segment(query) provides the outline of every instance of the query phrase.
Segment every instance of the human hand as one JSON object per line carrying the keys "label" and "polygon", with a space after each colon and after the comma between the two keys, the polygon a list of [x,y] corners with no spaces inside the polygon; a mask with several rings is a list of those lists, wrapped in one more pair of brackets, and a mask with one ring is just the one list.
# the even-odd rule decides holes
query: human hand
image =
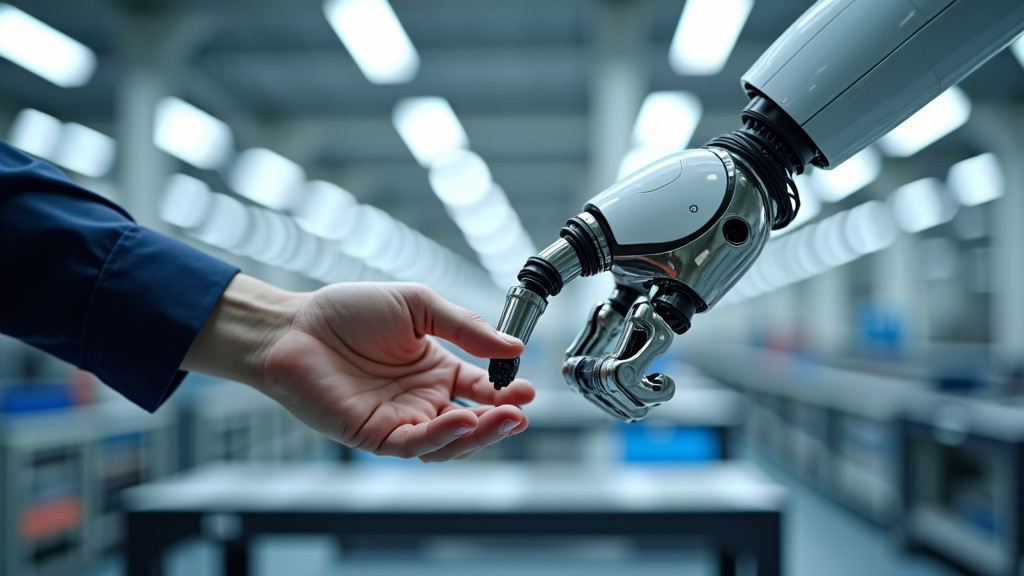
{"label": "human hand", "polygon": [[[231,284],[182,366],[247,382],[274,399],[306,424],[342,444],[378,454],[433,461],[467,457],[486,446],[525,429],[528,421],[520,406],[534,399],[534,386],[522,379],[497,392],[489,382],[486,369],[465,361],[441,345],[434,337],[446,339],[477,358],[514,357],[522,353],[522,343],[496,331],[482,318],[446,300],[425,286],[406,283],[359,283],[331,285],[309,294],[284,292],[241,274]],[[244,344],[232,344],[243,357],[235,366],[209,365],[226,355],[205,353],[243,338]],[[456,397],[480,404],[469,408],[454,402]]]}

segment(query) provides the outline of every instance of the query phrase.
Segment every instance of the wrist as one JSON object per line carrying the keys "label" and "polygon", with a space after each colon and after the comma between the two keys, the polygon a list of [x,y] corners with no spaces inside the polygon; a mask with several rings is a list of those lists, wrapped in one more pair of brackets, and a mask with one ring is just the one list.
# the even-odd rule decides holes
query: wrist
{"label": "wrist", "polygon": [[238,273],[229,283],[195,339],[182,363],[181,368],[248,384],[258,388],[262,382],[266,357],[269,350],[289,328],[303,299],[302,295],[280,289],[250,276]]}

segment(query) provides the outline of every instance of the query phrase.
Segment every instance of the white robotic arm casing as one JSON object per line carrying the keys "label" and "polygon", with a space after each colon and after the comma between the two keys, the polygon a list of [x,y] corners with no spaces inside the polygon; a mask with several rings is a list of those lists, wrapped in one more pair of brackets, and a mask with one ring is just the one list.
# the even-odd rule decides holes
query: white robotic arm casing
{"label": "white robotic arm casing", "polygon": [[813,161],[825,168],[833,168],[878,139],[1009,44],[1024,30],[1024,3],[1020,0],[820,0],[784,33],[741,79],[750,96],[761,94],[773,102],[801,126],[821,154]]}
{"label": "white robotic arm casing", "polygon": [[667,157],[642,170],[632,174],[588,202],[605,217],[610,231],[618,232],[614,239],[621,246],[676,243],[699,232],[710,223],[725,201],[727,190],[727,175],[721,159],[709,150],[689,150],[679,154]]}

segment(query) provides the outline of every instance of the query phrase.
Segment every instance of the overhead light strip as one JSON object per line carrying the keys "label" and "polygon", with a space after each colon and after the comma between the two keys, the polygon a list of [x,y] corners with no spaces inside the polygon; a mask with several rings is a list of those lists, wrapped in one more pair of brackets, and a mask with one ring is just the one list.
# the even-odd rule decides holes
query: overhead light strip
{"label": "overhead light strip", "polygon": [[92,178],[100,178],[107,175],[112,168],[116,158],[117,146],[115,140],[109,136],[89,127],[73,122],[64,123],[54,117],[34,109],[26,108],[19,112],[12,123],[8,137],[9,143],[31,154],[47,160],[76,173]]}
{"label": "overhead light strip", "polygon": [[969,98],[960,87],[953,86],[940,94],[917,112],[880,139],[878,143],[886,154],[893,157],[910,157],[965,124],[970,116],[972,106]]}
{"label": "overhead light strip", "polygon": [[729,294],[729,302],[734,303],[766,293],[826,272],[864,256],[887,248],[895,241],[899,232],[889,209],[880,201],[870,200],[848,210],[838,212],[820,221],[803,227],[781,238],[773,238],[765,247],[760,257]]}
{"label": "overhead light strip", "polygon": [[960,204],[967,206],[974,206],[994,200],[1003,196],[1006,186],[1005,177],[1000,162],[994,153],[988,152],[955,163],[948,172],[946,182],[951,192]]}
{"label": "overhead light strip", "polygon": [[428,178],[431,188],[462,233],[495,284],[505,286],[516,282],[515,276],[525,261],[536,252],[536,248],[523,227],[520,218],[511,206],[504,190],[494,182],[489,166],[478,154],[469,149],[468,137],[450,104],[440,96],[407,97],[396,104],[392,116],[394,127],[419,163],[428,170]]}
{"label": "overhead light strip", "polygon": [[875,181],[881,173],[883,162],[881,154],[873,147],[867,147],[838,166],[829,170],[813,169],[809,175],[814,193],[824,202],[837,202],[860,190]]}
{"label": "overhead light strip", "polygon": [[688,0],[684,7],[670,46],[669,63],[676,73],[682,75],[711,75],[719,73],[723,68],[732,52],[741,31],[753,6],[753,0]]}
{"label": "overhead light strip", "polygon": [[0,4],[0,55],[30,71],[61,87],[69,88],[83,86],[91,79],[96,67],[96,56],[88,47],[30,15],[8,4]]}
{"label": "overhead light strip", "polygon": [[231,130],[226,123],[191,104],[175,97],[165,97],[156,104],[153,139],[155,145],[162,150],[192,165],[202,169],[215,169],[226,163],[234,151],[234,138]]}
{"label": "overhead light strip", "polygon": [[632,149],[622,158],[616,178],[621,179],[639,169],[665,156],[684,150],[689,143],[702,115],[702,103],[695,94],[683,91],[658,91],[648,94],[641,106],[633,129]]}
{"label": "overhead light strip", "polygon": [[389,3],[385,0],[326,0],[323,5],[325,17],[360,69],[369,81],[376,84],[392,84],[408,82],[417,74],[420,62],[418,53]]}
{"label": "overhead light strip", "polygon": [[393,125],[404,142],[421,166],[428,168],[439,158],[456,150],[467,148],[469,141],[465,131],[447,100],[436,96],[404,98],[397,103],[392,114]]}
{"label": "overhead light strip", "polygon": [[275,210],[289,210],[295,205],[306,183],[306,173],[299,164],[269,149],[257,147],[244,150],[234,161],[228,174],[228,181],[233,191],[244,197]]}

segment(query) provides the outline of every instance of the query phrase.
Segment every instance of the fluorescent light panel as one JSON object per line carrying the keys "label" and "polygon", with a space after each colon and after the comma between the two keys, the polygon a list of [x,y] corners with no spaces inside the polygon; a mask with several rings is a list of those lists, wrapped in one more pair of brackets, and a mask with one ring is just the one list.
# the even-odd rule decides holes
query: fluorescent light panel
{"label": "fluorescent light panel", "polygon": [[913,233],[922,231],[942,223],[949,219],[944,209],[940,191],[942,182],[935,178],[925,178],[904,185],[894,191],[892,199],[892,207],[893,215],[899,227],[905,231]]}
{"label": "fluorescent light panel", "polygon": [[116,156],[116,143],[112,138],[91,128],[75,123],[63,123],[54,117],[34,109],[28,108],[19,112],[12,123],[8,138],[9,143],[22,150],[88,177],[99,178],[106,175],[112,167]]}
{"label": "fluorescent light panel", "polygon": [[847,238],[852,248],[862,255],[878,251],[891,245],[896,240],[897,230],[890,213],[882,202],[875,200],[870,200],[850,210],[846,223]]}
{"label": "fluorescent light panel", "polygon": [[959,203],[965,206],[975,206],[1001,197],[1005,190],[1005,182],[1002,168],[994,153],[986,153],[958,162],[951,167],[945,180],[953,195]]}
{"label": "fluorescent light panel", "polygon": [[196,228],[202,224],[208,213],[212,202],[211,192],[207,184],[193,177],[182,174],[173,174],[167,182],[159,210],[161,219],[175,226],[186,229]]}
{"label": "fluorescent light panel", "polygon": [[399,101],[395,106],[392,117],[394,126],[402,139],[418,162],[426,168],[430,167],[436,159],[458,149],[467,148],[469,144],[468,138],[462,126],[450,105],[444,98],[429,96],[406,98]]}
{"label": "fluorescent light panel", "polygon": [[116,154],[116,144],[112,138],[91,128],[75,123],[65,123],[62,129],[59,143],[52,157],[52,161],[68,169],[88,177],[97,178],[105,176],[113,166]]}
{"label": "fluorescent light panel", "polygon": [[295,162],[275,152],[265,148],[250,148],[241,153],[232,166],[227,179],[235,192],[253,201],[276,210],[284,210],[292,207],[305,183],[306,177],[304,170]]}
{"label": "fluorescent light panel", "polygon": [[684,91],[659,91],[648,94],[641,106],[633,131],[634,146],[652,146],[681,151],[687,146],[702,114],[702,106],[698,96]]}
{"label": "fluorescent light panel", "polygon": [[258,231],[258,234],[251,235],[248,242],[240,248],[243,253],[267,264],[275,264],[282,260],[282,256],[297,235],[298,229],[290,218],[282,214],[256,206],[249,206],[249,212]]}
{"label": "fluorescent light panel", "polygon": [[304,273],[318,261],[319,252],[323,246],[320,238],[315,235],[303,230],[298,230],[297,240],[291,251],[284,259],[281,266],[292,271]]}
{"label": "fluorescent light panel", "polygon": [[408,275],[409,271],[414,269],[423,252],[423,238],[403,223],[397,220],[391,220],[394,224],[392,235],[392,240],[389,244],[388,249],[375,263],[378,268],[399,279],[413,279]]}
{"label": "fluorescent light panel", "polygon": [[235,252],[245,238],[249,222],[250,214],[239,200],[225,194],[212,192],[208,218],[195,232],[195,236],[204,242],[220,248]]}
{"label": "fluorescent light panel", "polygon": [[520,226],[518,233],[513,237],[513,241],[508,243],[499,251],[478,254],[481,263],[490,275],[493,282],[499,286],[507,286],[515,284],[517,280],[516,276],[528,259],[536,253],[532,242]]}
{"label": "fluorescent light panel", "polygon": [[30,71],[59,86],[67,88],[82,86],[89,81],[96,68],[96,58],[94,53],[86,46],[28,14],[8,4],[0,4],[0,55]]}
{"label": "fluorescent light panel", "polygon": [[62,130],[62,123],[59,119],[35,109],[27,108],[20,111],[15,118],[10,128],[8,139],[10,144],[28,153],[47,159],[51,158],[58,145]]}
{"label": "fluorescent light panel", "polygon": [[843,211],[835,214],[821,221],[815,229],[812,240],[817,251],[817,256],[831,267],[835,267],[852,261],[859,255],[850,244],[846,236],[846,222],[849,216],[849,211]]}
{"label": "fluorescent light panel", "polygon": [[633,129],[633,148],[627,152],[620,163],[616,178],[620,180],[651,163],[671,154],[682,151],[688,145],[702,114],[702,105],[699,99],[691,93],[683,91],[659,91],[650,93],[642,104]]}
{"label": "fluorescent light panel", "polygon": [[800,230],[799,235],[799,241],[793,251],[795,261],[807,277],[816,275],[828,269],[828,265],[818,257],[816,247],[812,241],[815,226],[811,225]]}
{"label": "fluorescent light panel", "polygon": [[233,152],[234,142],[232,132],[226,123],[190,104],[175,97],[167,97],[160,100],[157,105],[154,122],[154,144],[162,150],[192,165],[202,169],[214,169],[225,163]]}
{"label": "fluorescent light panel", "polygon": [[895,157],[909,157],[963,125],[969,118],[971,111],[971,102],[965,93],[955,85],[942,93],[906,120],[880,139],[878,143],[887,155]]}
{"label": "fluorescent light panel", "polygon": [[887,207],[881,202],[872,199],[851,209],[835,213],[819,222],[808,225],[782,238],[772,237],[759,258],[730,294],[735,293],[734,301],[750,298],[817,275],[852,261],[864,255],[884,249],[894,242],[898,232]]}
{"label": "fluorescent light panel", "polygon": [[346,254],[366,261],[372,265],[391,250],[396,239],[396,224],[389,214],[372,205],[363,204],[359,206],[359,213],[354,233],[349,235],[339,243],[340,249]]}
{"label": "fluorescent light panel", "polygon": [[858,191],[877,179],[881,171],[883,161],[881,155],[871,146],[861,151],[833,169],[829,170],[814,169],[810,176],[814,193],[824,202],[837,202]]}
{"label": "fluorescent light panel", "polygon": [[385,0],[326,0],[323,6],[325,17],[360,69],[369,81],[376,84],[393,84],[407,82],[415,76],[419,67],[419,56],[389,3]]}
{"label": "fluorescent light panel", "polygon": [[513,211],[505,219],[500,228],[481,236],[467,235],[466,239],[471,248],[482,258],[487,255],[505,251],[513,245],[522,241],[527,237],[521,222],[517,215]]}
{"label": "fluorescent light panel", "polygon": [[455,150],[436,160],[430,169],[428,177],[432,189],[439,199],[447,205],[455,206],[472,204],[484,198],[491,189],[493,183],[491,173],[485,161],[477,154],[468,150]]}
{"label": "fluorescent light panel", "polygon": [[508,219],[515,218],[515,214],[510,205],[503,189],[493,182],[490,190],[479,202],[457,206],[447,205],[448,212],[465,236],[484,236],[502,228]]}
{"label": "fluorescent light panel", "polygon": [[753,0],[688,0],[685,4],[670,47],[669,62],[675,72],[681,75],[713,75],[721,71],[733,49],[737,39],[753,6]]}
{"label": "fluorescent light panel", "polygon": [[294,212],[296,222],[305,230],[326,239],[337,240],[343,238],[353,229],[357,216],[357,203],[353,195],[346,190],[330,182],[317,180],[310,182],[306,185],[299,203]]}

